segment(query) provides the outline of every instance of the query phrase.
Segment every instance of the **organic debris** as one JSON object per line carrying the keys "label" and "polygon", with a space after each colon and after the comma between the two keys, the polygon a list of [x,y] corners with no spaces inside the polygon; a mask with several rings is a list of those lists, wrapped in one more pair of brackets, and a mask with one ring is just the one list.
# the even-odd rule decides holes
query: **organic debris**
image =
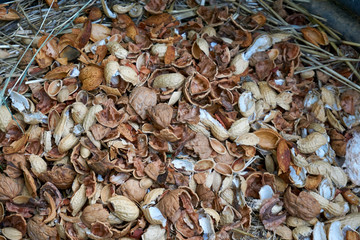
{"label": "organic debris", "polygon": [[[1,69],[0,160],[0,218],[2,239],[172,239],[260,239],[278,237],[285,239],[359,239],[359,150],[360,98],[358,82],[358,53],[353,47],[356,43],[344,44],[335,32],[323,25],[321,21],[290,1],[247,1],[243,4],[233,1],[225,1],[215,7],[212,1],[189,1],[184,2],[161,0],[111,5],[103,0],[95,4],[88,2],[74,6],[73,10],[66,10],[63,1],[48,1],[42,7],[47,13],[42,23],[27,15],[31,4],[16,3],[0,6],[1,31],[10,47],[0,50]],[[51,29],[46,24],[46,18],[61,13],[72,14]],[[27,24],[32,30],[11,33],[8,28],[12,23]],[[25,49],[18,41],[30,44]]]}

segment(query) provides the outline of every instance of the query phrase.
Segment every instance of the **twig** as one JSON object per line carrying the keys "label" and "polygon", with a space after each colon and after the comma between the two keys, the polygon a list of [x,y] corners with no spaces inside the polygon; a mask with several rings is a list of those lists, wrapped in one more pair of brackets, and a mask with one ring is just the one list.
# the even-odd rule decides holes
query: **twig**
{"label": "twig", "polygon": [[341,41],[341,43],[348,45],[355,46],[356,47],[360,47],[360,43],[353,42],[349,41]]}
{"label": "twig", "polygon": [[236,228],[232,229],[232,231],[234,231],[243,235],[258,239],[262,239],[260,238],[259,237],[247,232],[241,230]]}
{"label": "twig", "polygon": [[25,17],[26,20],[32,30],[33,33],[35,34],[38,30],[31,22],[29,19],[27,14],[21,6],[19,3],[19,7],[21,11]]}
{"label": "twig", "polygon": [[[40,51],[43,46],[45,46],[45,44],[63,31],[73,19],[77,17],[79,13],[89,5],[92,1],[93,0],[90,0],[82,6],[77,12],[77,13],[72,16],[67,20],[65,22],[54,28],[52,30],[48,35],[46,39],[35,53],[34,55],[20,77],[19,77],[17,81],[10,91],[11,92],[16,87],[19,82],[21,84],[30,66],[34,60],[36,56]],[[0,106],[9,96],[9,95],[4,98],[6,88],[10,80],[10,76],[9,78],[7,78],[3,88],[0,95]],[[20,62],[20,61],[25,54],[27,50],[28,50],[35,38],[29,43],[29,44],[27,48],[24,52],[24,53],[17,63],[13,70],[11,72],[12,75],[15,70],[15,67],[17,67]],[[42,28],[51,9],[51,5],[39,30],[35,36],[36,37],[39,32]]]}
{"label": "twig", "polygon": [[329,66],[334,63],[327,63],[329,64],[325,64],[317,66],[305,67],[298,70],[294,72],[294,75],[305,72],[312,70],[318,69],[322,68],[326,66]]}
{"label": "twig", "polygon": [[[358,79],[360,79],[360,75],[359,73],[352,64],[348,61],[344,61],[352,71]],[[331,46],[335,49],[339,56],[340,55],[342,57],[344,57],[344,55],[340,49],[338,48],[334,42],[330,42]]]}
{"label": "twig", "polygon": [[[337,81],[338,80],[344,84],[360,92],[360,86],[354,83],[348,79],[343,76],[332,69],[326,66],[324,66],[323,69],[324,70],[332,75],[337,77]],[[323,65],[322,63],[318,61],[313,58],[307,56],[303,56],[311,62],[308,64],[314,63],[318,65]]]}
{"label": "twig", "polygon": [[[36,38],[45,22],[46,18],[45,18],[39,30],[35,35],[35,36],[31,41],[20,58],[17,63],[12,70],[11,69],[10,75],[6,80],[3,88],[0,94],[0,106],[3,104],[5,99],[4,98],[6,89],[10,81],[11,77],[15,70],[18,66],[20,62],[25,55],[28,50],[33,42]],[[18,79],[17,81],[10,92],[15,88],[19,81],[23,82],[22,81],[25,75],[27,70],[32,62],[36,55],[34,55],[32,60],[29,63],[26,69]],[[48,13],[47,11],[47,16],[51,9],[50,7]],[[44,44],[47,41],[44,41],[43,46]],[[52,3],[53,5],[53,2]]]}

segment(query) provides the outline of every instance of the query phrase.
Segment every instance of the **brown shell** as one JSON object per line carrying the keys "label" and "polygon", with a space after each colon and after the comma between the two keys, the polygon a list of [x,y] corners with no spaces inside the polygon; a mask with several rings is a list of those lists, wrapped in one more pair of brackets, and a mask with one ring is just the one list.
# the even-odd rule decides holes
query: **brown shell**
{"label": "brown shell", "polygon": [[89,65],[80,70],[79,79],[82,83],[82,89],[89,91],[96,89],[103,81],[104,79],[104,72],[102,68],[96,65]]}
{"label": "brown shell", "polygon": [[215,166],[215,162],[213,160],[205,159],[203,160],[201,160],[195,163],[194,168],[195,171],[199,172],[211,170]]}
{"label": "brown shell", "polygon": [[227,176],[231,176],[232,174],[232,169],[229,165],[225,163],[217,162],[214,167],[215,171],[223,175]]}
{"label": "brown shell", "polygon": [[308,27],[301,29],[301,33],[302,32],[305,39],[313,44],[317,46],[321,45],[325,45],[329,44],[329,41],[327,36],[326,33],[315,28],[311,27]]}
{"label": "brown shell", "polygon": [[275,131],[271,129],[263,128],[260,129],[254,132],[255,135],[258,136],[260,141],[259,141],[258,145],[262,148],[266,150],[271,150],[276,149],[277,145],[278,142],[281,138],[280,134]]}
{"label": "brown shell", "polygon": [[224,145],[218,140],[214,138],[211,138],[209,139],[210,145],[214,151],[218,153],[219,154],[224,154],[226,153],[226,149]]}

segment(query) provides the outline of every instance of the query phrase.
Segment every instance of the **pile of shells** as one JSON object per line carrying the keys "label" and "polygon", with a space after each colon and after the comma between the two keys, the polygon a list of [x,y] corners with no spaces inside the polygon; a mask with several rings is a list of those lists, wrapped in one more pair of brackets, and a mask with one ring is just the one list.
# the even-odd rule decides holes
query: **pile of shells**
{"label": "pile of shells", "polygon": [[[249,14],[237,13],[231,3],[220,7],[199,4],[195,1],[186,1],[196,16],[188,21],[178,20],[169,13],[173,1],[150,0],[145,3],[109,6],[102,0],[102,10],[94,5],[73,22],[81,26],[58,37],[41,36],[27,54],[31,56],[40,48],[33,64],[29,63],[29,74],[46,80],[23,82],[10,93],[7,105],[0,106],[0,217],[1,239],[145,239],[190,239],[244,239],[254,224],[253,216],[260,220],[265,230],[254,237],[267,238],[276,235],[283,239],[359,239],[360,215],[359,210],[360,156],[359,152],[360,94],[343,86],[316,68],[304,71],[306,64],[301,61],[301,48],[292,34],[268,32],[267,17],[260,12]],[[298,25],[297,34],[321,50],[329,45],[327,34],[309,26],[306,15],[285,9],[276,0],[276,8],[289,24]],[[346,76],[349,70],[347,65],[340,65],[335,71]],[[352,47],[343,45],[347,55],[359,56]],[[98,23],[100,19],[111,19],[111,26]],[[7,89],[13,86],[16,79],[12,79]]]}

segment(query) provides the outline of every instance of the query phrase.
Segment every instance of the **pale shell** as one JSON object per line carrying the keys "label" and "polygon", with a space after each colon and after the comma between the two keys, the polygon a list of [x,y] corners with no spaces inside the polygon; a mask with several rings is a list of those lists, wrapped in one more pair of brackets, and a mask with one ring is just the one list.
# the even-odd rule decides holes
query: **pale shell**
{"label": "pale shell", "polygon": [[63,87],[58,94],[56,99],[57,99],[58,102],[62,103],[68,100],[69,96],[70,96],[70,92],[68,88],[67,87]]}
{"label": "pale shell", "polygon": [[309,174],[316,175],[326,175],[330,173],[332,166],[327,162],[319,160],[320,161],[315,161],[310,163],[306,168]]}
{"label": "pale shell", "polygon": [[324,124],[321,124],[313,122],[313,123],[310,124],[307,129],[309,130],[313,130],[322,134],[326,134],[326,128],[322,125]]}
{"label": "pale shell", "polygon": [[168,105],[172,106],[173,105],[178,102],[181,98],[182,92],[180,91],[174,91],[171,96],[168,102]]}
{"label": "pale shell", "polygon": [[248,60],[249,59],[250,59],[253,54],[257,52],[265,51],[266,50],[272,46],[274,40],[271,36],[266,34],[261,34],[263,35],[260,35],[255,39],[254,40],[250,47],[249,46],[244,55],[244,59]]}
{"label": "pale shell", "polygon": [[164,193],[165,189],[163,188],[155,188],[145,195],[143,203],[142,202],[141,206],[145,206],[152,203],[155,203],[158,198]]}
{"label": "pale shell", "polygon": [[114,210],[113,213],[120,219],[124,221],[132,221],[138,218],[139,214],[139,209],[133,201],[124,196],[117,195],[109,199],[108,200],[108,201],[112,206]]}
{"label": "pale shell", "polygon": [[127,5],[123,6],[125,5],[116,4],[113,6],[113,10],[117,13],[122,14],[124,14],[128,12],[133,8],[135,4],[134,3],[132,4]]}
{"label": "pale shell", "polygon": [[221,213],[220,218],[220,224],[223,225],[230,224],[234,222],[234,213],[232,208],[228,205],[227,206],[226,205]]}
{"label": "pale shell", "polygon": [[91,155],[91,153],[89,149],[83,146],[81,146],[80,150],[80,154],[82,158],[86,159],[87,158]]}
{"label": "pale shell", "polygon": [[318,187],[318,191],[320,195],[329,200],[332,200],[335,196],[335,192],[336,190],[332,183],[328,178],[324,178],[320,183]]}
{"label": "pale shell", "polygon": [[[142,236],[141,237],[142,240],[154,240],[152,239],[161,240],[166,240],[166,232],[165,228],[163,228],[158,225],[150,225],[146,230]],[[119,240],[132,240],[132,238],[122,238]]]}
{"label": "pale shell", "polygon": [[157,55],[160,59],[164,58],[165,54],[167,50],[167,46],[166,44],[162,44],[158,43],[159,44],[156,44],[151,47],[151,51],[150,51],[152,55]]}
{"label": "pale shell", "polygon": [[232,189],[230,188],[228,188],[226,189],[220,193],[220,197],[224,200],[229,204],[232,205],[234,200],[234,193]]}
{"label": "pale shell", "polygon": [[329,176],[337,188],[341,188],[345,187],[348,181],[348,177],[344,170],[342,168],[334,166],[332,166],[329,173]]}
{"label": "pale shell", "polygon": [[58,146],[58,150],[60,153],[64,153],[71,149],[79,142],[79,138],[74,135],[76,134],[70,133],[61,140]]}
{"label": "pale shell", "polygon": [[339,203],[331,202],[317,193],[313,192],[309,192],[318,202],[320,205],[324,210],[332,215],[336,216],[340,216],[344,214],[346,209],[345,208],[344,204]]}
{"label": "pale shell", "polygon": [[324,103],[327,107],[330,107],[330,109],[335,110],[337,111],[341,109],[339,105],[340,105],[339,93],[337,88],[333,86],[327,86],[321,88],[321,98]]}
{"label": "pale shell", "polygon": [[239,98],[238,103],[239,110],[242,116],[247,117],[251,116],[255,111],[255,100],[253,97],[251,92],[245,91],[245,92],[241,94]]}
{"label": "pale shell", "polygon": [[86,188],[84,184],[81,185],[81,186],[75,193],[72,197],[70,201],[70,206],[72,210],[72,216],[76,216],[77,214],[81,209],[83,207],[87,200],[86,193]]}
{"label": "pale shell", "polygon": [[322,146],[326,144],[327,143],[327,139],[324,135],[317,132],[313,132],[305,138],[303,138],[297,141],[297,145],[300,152],[305,153],[312,153],[314,152]]}
{"label": "pale shell", "polygon": [[282,225],[278,226],[275,230],[276,234],[280,236],[282,238],[280,239],[291,240],[293,239],[292,234],[292,230],[288,227],[284,225]]}
{"label": "pale shell", "polygon": [[170,73],[166,74],[163,74],[158,76],[154,79],[153,86],[155,88],[174,88],[174,89],[179,87],[184,83],[185,79],[185,78],[182,74],[178,73]]}
{"label": "pale shell", "polygon": [[88,111],[87,107],[81,102],[74,102],[72,105],[71,114],[72,118],[76,124],[80,124],[84,122],[83,121]]}
{"label": "pale shell", "polygon": [[261,92],[260,94],[260,90],[258,86],[255,82],[249,81],[248,82],[244,82],[242,85],[242,88],[246,90],[246,91],[250,91],[253,95],[255,99],[261,99],[262,97]]}
{"label": "pale shell", "polygon": [[344,132],[345,130],[345,129],[337,119],[334,115],[330,109],[326,109],[326,114],[328,121],[330,124],[332,126],[337,130],[340,132]]}
{"label": "pale shell", "polygon": [[126,59],[127,55],[128,55],[128,51],[124,48],[122,47],[120,43],[113,41],[111,41],[106,45],[110,53],[120,59]]}
{"label": "pale shell", "polygon": [[204,125],[205,124],[199,123],[197,124],[188,124],[188,127],[192,130],[196,132],[200,132],[204,134],[206,137],[210,137],[211,134],[210,133]]}
{"label": "pale shell", "polygon": [[12,240],[21,240],[22,238],[22,234],[18,229],[11,227],[6,227],[2,229],[1,230],[2,233],[7,239]]}
{"label": "pale shell", "polygon": [[244,59],[244,55],[243,53],[239,53],[239,54],[235,56],[231,63],[231,66],[234,66],[235,68],[234,74],[236,75],[241,74],[247,69],[249,65],[249,61]]}
{"label": "pale shell", "polygon": [[209,56],[209,45],[207,41],[205,39],[201,38],[197,38],[193,44],[192,47],[192,54],[195,59],[199,59],[201,51],[207,56]]}
{"label": "pale shell", "polygon": [[200,120],[203,124],[211,129],[211,133],[220,141],[222,141],[226,140],[229,136],[229,134],[227,130],[215,119],[205,110],[204,109],[200,109]]}
{"label": "pale shell", "polygon": [[324,122],[326,121],[326,118],[324,105],[322,101],[321,100],[316,102],[312,105],[312,109],[311,110],[314,115],[319,121]]}
{"label": "pale shell", "polygon": [[143,178],[140,180],[140,184],[139,184],[141,188],[147,189],[150,188],[153,183],[153,180],[149,178],[145,178],[147,177]]}
{"label": "pale shell", "polygon": [[290,109],[290,104],[292,103],[292,99],[293,93],[285,91],[277,95],[276,99],[277,105],[284,109],[285,110],[289,111]]}
{"label": "pale shell", "polygon": [[132,85],[137,85],[140,81],[138,75],[135,70],[130,67],[126,66],[121,66],[117,69],[119,69],[119,72],[121,77],[124,81],[134,84]]}
{"label": "pale shell", "polygon": [[300,218],[292,216],[288,216],[286,220],[286,225],[288,225],[290,227],[307,226],[310,226],[310,224],[306,221]]}
{"label": "pale shell", "polygon": [[308,238],[311,236],[312,230],[310,227],[306,226],[299,226],[299,227],[294,228],[292,233],[295,240],[307,239]]}
{"label": "pale shell", "polygon": [[303,80],[313,78],[315,75],[315,71],[311,70],[303,72],[301,72],[300,75]]}
{"label": "pale shell", "polygon": [[246,133],[236,138],[235,141],[236,144],[241,145],[253,146],[257,145],[260,141],[259,137],[257,136],[253,133]]}
{"label": "pale shell", "polygon": [[110,86],[110,83],[117,81],[119,81],[113,78],[119,75],[119,68],[120,66],[118,62],[114,61],[109,61],[105,66],[104,72],[105,80],[107,86]]}
{"label": "pale shell", "polygon": [[338,221],[336,221],[331,223],[328,229],[328,240],[333,240],[344,239],[344,237],[342,233],[341,227],[341,223]]}
{"label": "pale shell", "polygon": [[47,93],[50,97],[54,97],[59,93],[63,86],[63,81],[61,80],[55,80],[51,82],[48,87],[46,93],[47,91]]}
{"label": "pale shell", "polygon": [[103,110],[102,106],[100,105],[95,105],[91,107],[87,113],[83,121],[83,127],[85,131],[88,131],[91,126],[96,123],[96,113],[97,113]]}
{"label": "pale shell", "polygon": [[7,127],[12,120],[12,118],[11,114],[5,105],[1,105],[3,106],[0,106],[0,130],[3,132],[5,132]]}
{"label": "pale shell", "polygon": [[106,16],[112,19],[115,19],[117,16],[117,14],[113,13],[108,6],[106,2],[106,0],[101,0],[102,6],[104,10],[104,12]]}
{"label": "pale shell", "polygon": [[42,158],[37,155],[31,154],[29,158],[29,161],[31,165],[31,171],[37,176],[42,173],[47,171],[47,166],[46,162]]}
{"label": "pale shell", "polygon": [[307,160],[302,155],[298,154],[295,153],[295,149],[293,147],[291,150],[291,158],[294,164],[299,167],[307,167],[309,164]]}
{"label": "pale shell", "polygon": [[270,105],[272,109],[276,107],[277,101],[277,95],[274,89],[273,89],[269,86],[267,82],[259,82],[258,84],[259,86],[261,95],[264,97],[265,102],[269,104]]}
{"label": "pale shell", "polygon": [[204,36],[206,33],[209,37],[216,36],[217,33],[216,32],[215,28],[210,26],[206,26],[202,29],[201,33],[203,34],[200,36]]}
{"label": "pale shell", "polygon": [[210,215],[215,221],[216,225],[218,224],[220,220],[220,216],[217,211],[211,208],[203,208],[206,214]]}
{"label": "pale shell", "polygon": [[142,208],[142,210],[147,221],[151,224],[158,225],[162,225],[163,227],[166,225],[166,221],[167,221],[164,217],[160,211],[157,207],[149,207],[145,208]]}
{"label": "pale shell", "polygon": [[228,131],[229,135],[231,140],[235,140],[238,137],[244,134],[249,132],[250,128],[250,127],[249,123],[248,118],[241,118],[233,123]]}
{"label": "pale shell", "polygon": [[144,10],[143,11],[143,6],[142,6],[138,4],[136,5],[130,10],[128,14],[129,14],[130,17],[134,18],[138,17],[142,15]]}

